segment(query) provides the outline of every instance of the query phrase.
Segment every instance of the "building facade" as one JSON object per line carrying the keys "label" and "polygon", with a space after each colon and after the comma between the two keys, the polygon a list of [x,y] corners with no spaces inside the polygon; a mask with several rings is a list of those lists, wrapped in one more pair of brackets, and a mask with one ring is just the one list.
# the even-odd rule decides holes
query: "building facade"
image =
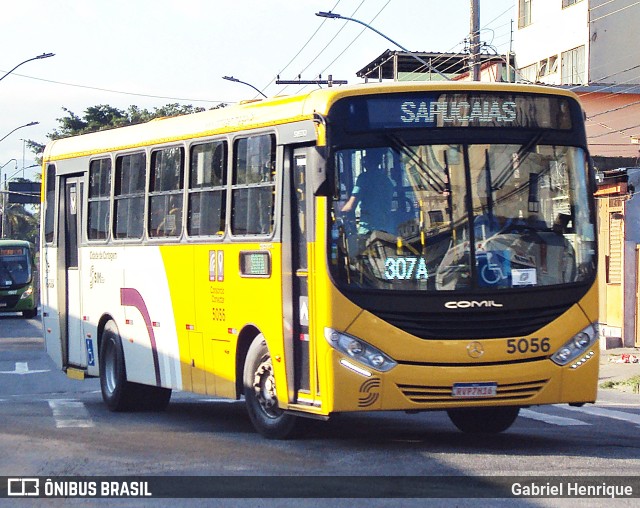
{"label": "building facade", "polygon": [[[640,122],[632,120],[640,116],[640,51],[640,32],[634,28],[640,23],[640,4],[635,0],[516,0],[517,28],[514,32],[513,46],[516,54],[517,80],[521,81],[569,87],[580,96],[587,116],[587,131],[592,155],[606,157],[639,157]],[[599,169],[611,169],[623,165],[612,162],[612,166]]]}
{"label": "building facade", "polygon": [[589,147],[600,177],[598,200],[601,339],[604,347],[631,347],[640,345],[639,299],[640,291],[640,198],[635,196],[640,189],[640,169],[626,167],[630,161],[633,166],[640,166],[640,54],[640,32],[635,28],[640,22],[640,3],[635,0],[516,0],[517,14],[517,28],[514,34],[514,46],[518,80],[570,88],[580,96],[586,116]]}
{"label": "building facade", "polygon": [[599,258],[601,321],[601,340],[606,347],[629,347],[640,346],[640,301],[637,297],[640,293],[640,197],[637,193],[640,189],[640,167],[604,171],[598,174],[598,190],[596,194],[598,205],[599,227]]}
{"label": "building facade", "polygon": [[514,47],[517,57],[517,65],[520,78],[529,81],[557,85],[604,85],[638,83],[640,56],[637,51],[640,44],[640,32],[634,28],[640,20],[640,5],[634,0],[517,0],[518,23],[514,35]]}

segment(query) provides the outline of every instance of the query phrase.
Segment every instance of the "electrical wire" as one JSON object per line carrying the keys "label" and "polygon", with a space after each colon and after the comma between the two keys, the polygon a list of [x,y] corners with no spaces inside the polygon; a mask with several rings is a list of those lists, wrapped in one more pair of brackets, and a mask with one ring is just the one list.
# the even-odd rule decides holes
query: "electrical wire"
{"label": "electrical wire", "polygon": [[[344,54],[355,42],[367,29],[367,27],[363,27],[363,28],[359,33],[347,46],[338,56],[323,69],[321,73],[323,73],[340,58],[344,55]],[[370,25],[385,9],[389,4],[392,0],[388,0],[373,18],[369,22]]]}
{"label": "electrical wire", "polygon": [[623,134],[623,132],[631,129],[640,128],[640,124],[635,125],[621,128],[619,129],[615,129],[607,125],[602,123],[596,122],[596,125],[609,129],[611,129],[611,132],[604,133],[590,136],[589,135],[588,139],[593,139],[619,133],[621,136],[625,137],[632,138],[633,136]]}
{"label": "electrical wire", "polygon": [[[318,33],[324,24],[327,20],[327,18],[323,18],[321,23],[318,26],[314,32],[303,45],[298,51],[289,61],[268,84],[263,87],[261,91],[263,92],[278,79],[278,76],[282,75],[284,72],[292,63],[303,51],[305,49]],[[336,4],[330,10],[330,12],[334,11],[338,6],[342,0],[337,0]]]}
{"label": "electrical wire", "polygon": [[[459,62],[455,59],[447,68],[442,67],[447,64],[451,60],[464,56],[469,56],[469,54],[460,52],[453,53],[453,50],[457,47],[464,44],[467,39],[465,38],[453,46],[450,50],[444,53],[452,53],[450,57],[438,64],[440,73],[441,71],[444,75],[448,70],[452,70]],[[507,23],[503,23],[494,29],[488,27],[493,23],[513,9],[512,5],[482,26],[479,31],[492,31],[494,34],[491,43],[495,37],[495,29],[501,28],[510,24],[511,20]],[[422,78],[425,68],[424,64],[415,70],[407,74],[401,81],[416,81]],[[411,78],[410,75],[415,75],[415,78]],[[498,54],[497,50],[493,50]]]}
{"label": "electrical wire", "polygon": [[[617,10],[604,15],[594,19],[590,19],[588,23],[594,23],[592,22],[598,21],[614,14],[616,14],[634,6],[639,5],[640,5],[640,1],[637,1],[637,2],[621,8]],[[607,4],[602,4],[605,5]]]}
{"label": "electrical wire", "polygon": [[[55,84],[73,87],[93,90],[112,93],[142,97],[157,99],[162,99],[179,101],[184,102],[201,102],[218,104],[223,103],[230,103],[235,101],[212,100],[208,99],[198,99],[182,98],[141,93],[130,92],[84,85],[58,81],[21,74],[15,72],[10,75],[25,78]],[[1,70],[0,70],[0,72],[6,72]]]}
{"label": "electrical wire", "polygon": [[[301,76],[303,72],[307,69],[324,53],[346,26],[346,23],[344,23],[333,36],[328,43],[324,45],[323,49],[298,73],[298,76]],[[365,2],[365,0],[362,0],[360,4],[356,8],[351,15],[352,18],[355,15]],[[287,85],[279,91],[278,95],[284,94],[284,91],[291,85]],[[320,26],[323,26],[326,19],[324,19]],[[306,88],[307,84],[303,89]]]}
{"label": "electrical wire", "polygon": [[[343,56],[346,52],[364,32],[368,27],[364,27],[356,36],[344,49],[340,51],[337,57],[327,65],[325,67],[318,75],[321,75],[332,65]],[[302,71],[303,72],[313,63],[318,59],[331,43],[335,40],[339,33],[347,26],[348,21],[347,19],[343,25],[329,42],[327,45]],[[371,24],[384,10],[392,0],[388,0],[368,23]],[[351,15],[352,18],[364,3],[365,0],[363,0]],[[310,85],[305,85],[295,93],[300,93]]]}

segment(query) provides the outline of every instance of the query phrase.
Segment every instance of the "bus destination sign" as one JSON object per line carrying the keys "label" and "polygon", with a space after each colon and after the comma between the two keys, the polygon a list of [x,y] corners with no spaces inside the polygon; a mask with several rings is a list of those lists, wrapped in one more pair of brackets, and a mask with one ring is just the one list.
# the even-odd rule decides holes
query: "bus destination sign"
{"label": "bus destination sign", "polygon": [[537,128],[567,130],[572,127],[569,100],[559,97],[531,96],[523,94],[433,93],[431,94],[399,94],[391,96],[382,96],[361,97],[354,99],[349,109],[349,125],[352,130],[423,128],[467,127],[472,128]]}

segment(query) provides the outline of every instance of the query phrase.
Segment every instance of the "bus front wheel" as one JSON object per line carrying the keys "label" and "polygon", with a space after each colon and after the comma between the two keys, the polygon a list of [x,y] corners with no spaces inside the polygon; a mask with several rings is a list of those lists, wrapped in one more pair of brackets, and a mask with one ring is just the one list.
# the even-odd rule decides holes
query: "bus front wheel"
{"label": "bus front wheel", "polygon": [[498,433],[506,430],[513,424],[519,413],[519,407],[510,407],[466,408],[459,408],[447,410],[448,415],[453,424],[461,431],[469,433]]}
{"label": "bus front wheel", "polygon": [[258,432],[263,436],[270,439],[285,439],[291,435],[296,424],[297,417],[286,413],[278,407],[272,361],[265,339],[262,335],[258,335],[252,343],[248,351],[243,374],[245,400],[250,420]]}

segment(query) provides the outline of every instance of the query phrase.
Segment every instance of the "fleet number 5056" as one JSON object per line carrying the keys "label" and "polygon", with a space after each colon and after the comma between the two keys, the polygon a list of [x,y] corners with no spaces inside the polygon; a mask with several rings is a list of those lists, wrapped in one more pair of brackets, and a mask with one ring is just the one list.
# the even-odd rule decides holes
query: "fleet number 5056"
{"label": "fleet number 5056", "polygon": [[550,351],[550,338],[537,338],[529,338],[511,339],[507,340],[507,354],[524,353],[529,353],[546,352]]}

